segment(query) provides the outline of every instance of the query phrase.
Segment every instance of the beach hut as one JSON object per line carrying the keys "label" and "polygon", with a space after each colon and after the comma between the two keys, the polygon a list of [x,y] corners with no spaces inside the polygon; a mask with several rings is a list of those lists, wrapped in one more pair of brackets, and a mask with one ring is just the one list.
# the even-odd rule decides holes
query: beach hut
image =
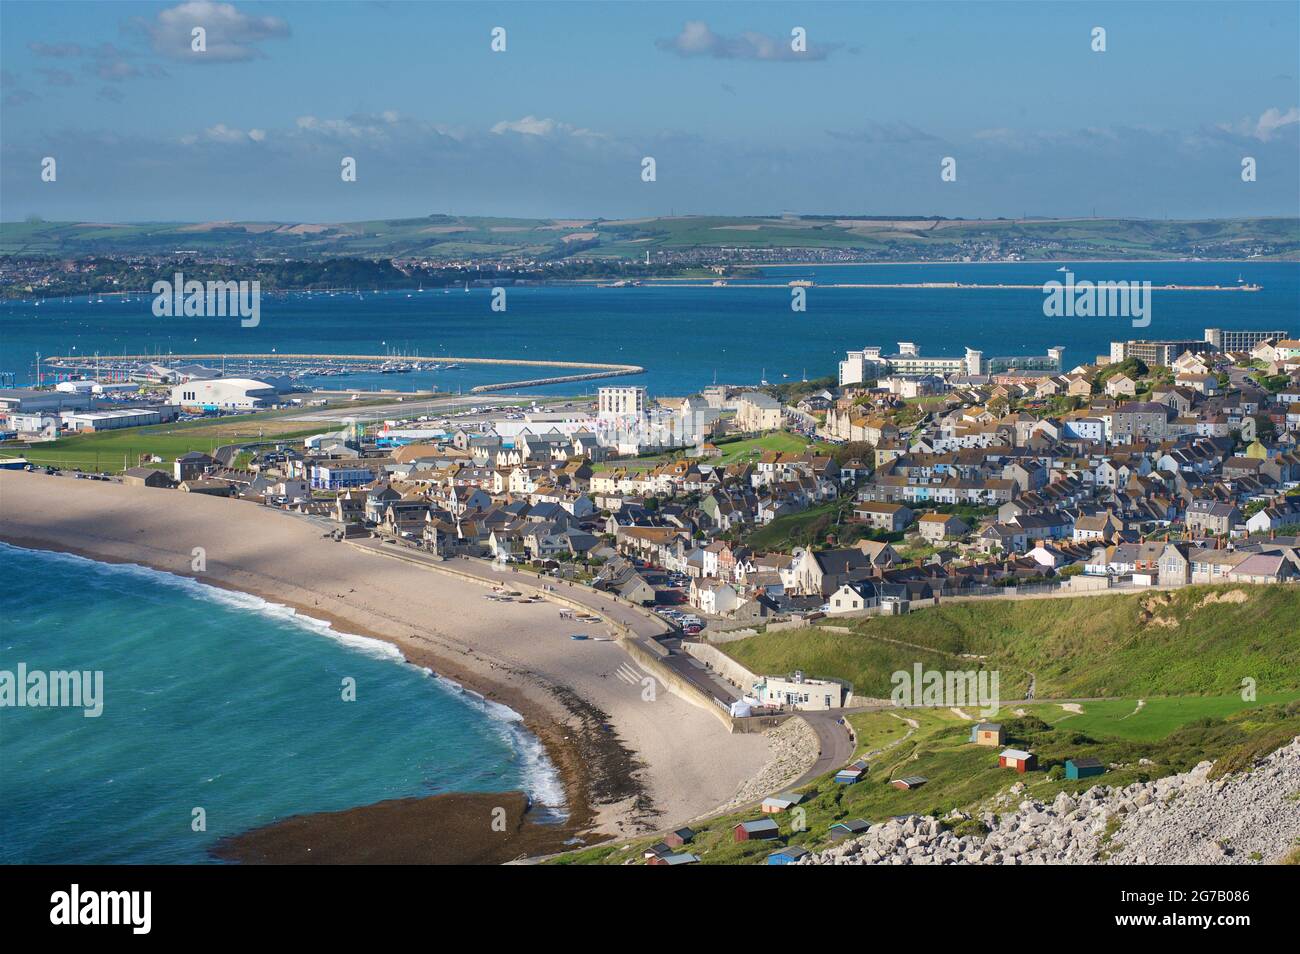
{"label": "beach hut", "polygon": [[1034,770],[1037,764],[1036,758],[1033,754],[1023,750],[1008,748],[999,754],[999,767],[1012,768],[1021,773]]}
{"label": "beach hut", "polygon": [[736,842],[755,840],[771,839],[779,836],[779,826],[769,818],[738,823],[733,829],[734,838]]}
{"label": "beach hut", "polygon": [[683,827],[668,833],[664,838],[663,842],[675,848],[684,846],[689,843],[694,839],[696,833],[691,827]]}
{"label": "beach hut", "polygon": [[1065,761],[1066,778],[1075,780],[1100,775],[1105,772],[1105,768],[1098,759],[1090,757],[1083,757]]}
{"label": "beach hut", "polygon": [[869,772],[869,765],[865,759],[859,759],[835,773],[834,780],[837,784],[853,784],[861,780]]}
{"label": "beach hut", "polygon": [[998,723],[981,722],[972,726],[970,739],[972,743],[989,746],[995,746],[1004,745],[1006,741],[1005,732],[1002,725]]}
{"label": "beach hut", "polygon": [[788,846],[768,855],[766,861],[767,865],[786,865],[791,864],[810,854],[808,850],[800,846]]}
{"label": "beach hut", "polygon": [[672,866],[698,863],[700,860],[698,856],[690,853],[669,853],[669,854],[657,856],[649,860],[646,864],[657,866]]}
{"label": "beach hut", "polygon": [[928,779],[921,776],[909,776],[893,780],[890,784],[894,787],[901,790],[910,790],[918,788],[926,783]]}
{"label": "beach hut", "polygon": [[870,823],[864,819],[859,818],[843,820],[832,825],[828,830],[828,837],[833,843],[862,834],[870,827]]}
{"label": "beach hut", "polygon": [[803,795],[787,792],[765,798],[762,803],[761,810],[766,814],[773,814],[782,812],[800,803],[803,799]]}
{"label": "beach hut", "polygon": [[650,846],[643,851],[643,858],[648,861],[652,860],[657,857],[659,857],[673,853],[672,847],[661,841]]}

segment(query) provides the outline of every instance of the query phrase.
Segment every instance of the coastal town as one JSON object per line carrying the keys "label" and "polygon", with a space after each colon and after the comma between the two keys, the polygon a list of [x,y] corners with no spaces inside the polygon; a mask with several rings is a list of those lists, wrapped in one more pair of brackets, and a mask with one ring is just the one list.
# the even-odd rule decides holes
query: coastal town
{"label": "coastal town", "polygon": [[[453,397],[368,395],[364,405],[304,390],[270,363],[225,374],[219,365],[141,362],[92,377],[65,371],[52,386],[0,390],[9,439],[1,466],[49,483],[55,502],[80,479],[115,482],[149,500],[186,498],[285,512],[313,524],[323,556],[341,542],[478,582],[498,604],[549,604],[576,643],[613,639],[647,674],[708,711],[730,734],[779,730],[770,743],[780,753],[751,789],[762,816],[730,823],[726,843],[738,849],[782,835],[777,820],[801,808],[801,788],[824,772],[839,786],[857,786],[872,769],[856,722],[896,707],[876,689],[802,663],[802,634],[856,631],[865,621],[930,613],[948,605],[999,606],[1011,601],[1169,592],[1204,584],[1296,586],[1300,578],[1300,342],[1284,330],[1207,329],[1200,340],[1118,340],[1091,362],[1066,367],[1061,347],[1041,355],[993,356],[969,347],[959,356],[927,355],[912,343],[847,351],[836,376],[760,387],[712,385],[685,396],[650,395],[641,385],[601,385],[592,399],[503,396],[476,406]],[[101,470],[48,463],[41,450],[92,434],[157,434],[187,424],[270,418],[288,414],[280,426],[332,425],[297,437],[245,439],[169,457],[148,451]],[[996,766],[1047,780],[1039,761],[1047,757],[1072,781],[1111,770],[1087,749],[1066,748],[1053,761],[1050,742],[1022,730],[1010,737],[1000,721],[971,722],[969,744],[996,746]],[[752,636],[787,633],[794,642],[791,668],[764,668],[742,652]],[[644,850],[644,863],[693,864],[692,828],[678,828]],[[878,834],[866,819],[827,815],[824,845]],[[817,863],[816,844],[787,843],[763,856],[769,864]],[[895,794],[927,790],[930,778],[914,772],[887,779]],[[951,701],[929,702],[908,701],[941,715]],[[648,816],[627,834],[655,828]],[[1032,681],[1016,694],[1035,699]]]}
{"label": "coastal town", "polygon": [[[847,352],[837,377],[766,389],[713,385],[683,397],[650,396],[642,386],[599,387],[597,401],[533,402],[435,419],[390,419],[284,440],[133,462],[114,478],[136,485],[235,498],[327,519],[341,536],[375,535],[441,558],[474,557],[606,590],[677,620],[689,604],[689,628],[717,630],[778,618],[908,612],[950,597],[1222,582],[1291,582],[1300,577],[1300,343],[1283,331],[1208,330],[1201,341],[1118,341],[1093,361],[1065,369],[1060,348],[1042,356],[993,358],[968,348],[962,357],[927,356],[912,344]],[[51,388],[0,390],[0,409],[12,437],[6,466],[39,466],[42,439],[303,404],[284,377],[248,378],[192,364],[141,367],[121,381],[67,378]]]}
{"label": "coastal town", "polygon": [[[1000,933],[1131,934],[1179,926],[1226,939],[1294,924],[1285,868],[1300,865],[1300,3],[1191,3],[510,3],[11,0],[0,6],[0,664],[0,860],[9,933],[225,938],[372,943],[392,920],[430,908],[421,868],[492,868],[513,923],[542,931],[595,868],[687,867],[680,877],[746,879],[744,868],[875,866],[873,898],[891,932],[912,942],[940,903],[998,907]],[[821,908],[861,908],[861,881],[827,878]]]}

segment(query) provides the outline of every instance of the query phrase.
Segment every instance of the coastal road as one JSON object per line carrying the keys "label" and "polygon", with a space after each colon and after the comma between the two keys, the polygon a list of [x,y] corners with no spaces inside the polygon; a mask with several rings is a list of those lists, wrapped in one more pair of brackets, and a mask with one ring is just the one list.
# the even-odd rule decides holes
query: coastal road
{"label": "coastal road", "polygon": [[804,712],[799,715],[811,726],[818,738],[820,753],[816,761],[803,775],[788,787],[792,789],[807,783],[820,776],[837,770],[845,765],[854,755],[854,745],[845,727],[839,721],[842,713],[837,710],[829,712]]}

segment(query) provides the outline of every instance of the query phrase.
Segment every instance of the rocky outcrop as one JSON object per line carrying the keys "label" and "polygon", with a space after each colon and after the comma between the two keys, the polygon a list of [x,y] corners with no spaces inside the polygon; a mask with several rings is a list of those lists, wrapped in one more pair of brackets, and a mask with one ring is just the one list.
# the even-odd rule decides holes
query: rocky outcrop
{"label": "rocky outcrop", "polygon": [[1245,772],[1210,781],[1211,762],[1202,762],[1189,772],[1115,789],[1101,784],[1075,797],[1062,792],[1049,804],[1020,798],[1025,786],[1018,782],[976,815],[954,812],[943,820],[915,815],[873,825],[863,836],[804,858],[799,864],[1225,864],[1278,862],[1300,843],[1300,740],[1299,736]]}

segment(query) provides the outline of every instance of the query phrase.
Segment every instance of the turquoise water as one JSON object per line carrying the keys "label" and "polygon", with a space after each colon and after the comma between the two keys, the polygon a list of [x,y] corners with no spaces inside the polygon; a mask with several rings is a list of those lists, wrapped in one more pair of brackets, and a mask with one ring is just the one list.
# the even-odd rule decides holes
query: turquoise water
{"label": "turquoise water", "polygon": [[[961,355],[967,345],[988,354],[1043,354],[1050,346],[1064,346],[1067,368],[1106,353],[1112,338],[1201,338],[1205,327],[1281,329],[1300,335],[1300,263],[1116,263],[1095,262],[1070,265],[1077,279],[1235,285],[1238,278],[1263,286],[1259,293],[1154,291],[1151,326],[1135,330],[1124,318],[1052,319],[1043,317],[1041,284],[1062,279],[1056,264],[949,264],[771,268],[765,282],[801,279],[841,283],[951,282],[1036,285],[1028,289],[949,290],[811,288],[805,313],[792,313],[788,288],[572,287],[509,288],[506,313],[492,313],[488,289],[324,295],[263,296],[260,326],[244,330],[236,320],[220,318],[155,318],[147,295],[127,302],[109,295],[101,305],[80,299],[0,303],[0,370],[17,372],[20,383],[30,379],[35,354],[210,353],[408,353],[632,363],[646,367],[646,374],[622,383],[644,383],[655,394],[687,394],[712,382],[743,384],[834,374],[846,350],[879,344],[891,353],[899,340],[914,341],[928,354]],[[456,388],[546,375],[545,368],[471,366],[456,371],[324,379],[331,387]],[[600,383],[557,385],[551,391],[572,394]]]}
{"label": "turquoise water", "polygon": [[[0,863],[174,863],[206,861],[208,848],[220,838],[302,812],[337,810],[394,798],[457,791],[527,790],[540,802],[562,805],[562,788],[541,746],[512,712],[406,663],[386,643],[338,634],[283,607],[144,568],[103,564],[67,555],[0,546],[0,618],[0,670],[102,670],[103,713],[88,719],[79,708],[0,708]],[[344,677],[356,680],[356,702],[341,701]],[[207,830],[195,833],[191,827],[195,807],[205,809]]]}

